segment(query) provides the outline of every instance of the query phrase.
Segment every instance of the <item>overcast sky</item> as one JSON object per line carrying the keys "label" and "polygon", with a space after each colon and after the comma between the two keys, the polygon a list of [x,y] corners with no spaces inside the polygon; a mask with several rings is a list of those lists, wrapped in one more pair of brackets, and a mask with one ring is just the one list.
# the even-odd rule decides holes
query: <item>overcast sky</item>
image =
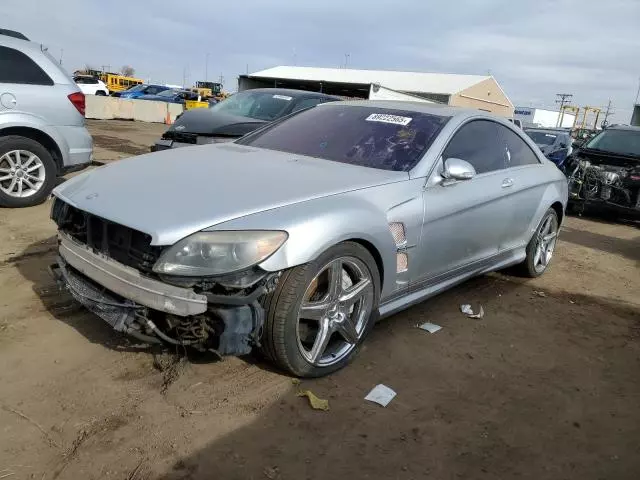
{"label": "overcast sky", "polygon": [[210,0],[0,0],[0,27],[18,30],[48,46],[55,57],[62,55],[63,64],[70,72],[87,64],[99,68],[104,65],[118,71],[122,65],[132,65],[140,77],[156,82],[182,84],[185,70],[188,84],[204,79],[207,53],[209,81],[223,76],[226,89],[235,90],[237,75],[279,65],[337,67],[345,62],[345,53],[349,54],[349,67],[357,68],[493,75],[516,106],[553,106],[556,93],[574,93],[574,104],[604,106],[610,98],[616,112],[613,121],[628,123],[640,76],[640,0],[444,0],[438,1],[416,0],[243,0],[223,3]]}

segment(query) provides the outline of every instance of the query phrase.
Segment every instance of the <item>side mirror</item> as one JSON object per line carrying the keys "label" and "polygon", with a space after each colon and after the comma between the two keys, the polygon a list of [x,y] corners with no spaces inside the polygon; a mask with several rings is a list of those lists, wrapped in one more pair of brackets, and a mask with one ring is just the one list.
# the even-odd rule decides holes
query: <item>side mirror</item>
{"label": "side mirror", "polygon": [[468,180],[474,177],[476,174],[475,168],[467,161],[457,158],[449,158],[444,161],[444,168],[441,176],[447,180],[453,180],[457,181]]}

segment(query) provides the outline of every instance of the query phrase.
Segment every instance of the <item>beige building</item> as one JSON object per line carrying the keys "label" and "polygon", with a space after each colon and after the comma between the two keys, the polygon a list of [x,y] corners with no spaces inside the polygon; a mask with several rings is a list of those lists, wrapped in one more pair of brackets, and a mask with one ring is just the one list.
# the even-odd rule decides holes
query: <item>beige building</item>
{"label": "beige building", "polygon": [[509,118],[513,118],[514,106],[493,76],[447,74],[414,72],[385,71],[321,68],[286,66],[279,66],[239,77],[238,91],[256,88],[267,87],[291,88],[315,91],[351,98],[419,100],[478,109]]}

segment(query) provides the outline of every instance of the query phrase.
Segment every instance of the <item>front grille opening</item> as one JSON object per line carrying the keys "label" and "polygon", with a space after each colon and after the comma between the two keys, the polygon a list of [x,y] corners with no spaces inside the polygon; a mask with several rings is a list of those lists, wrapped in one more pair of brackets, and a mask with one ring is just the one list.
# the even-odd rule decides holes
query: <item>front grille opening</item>
{"label": "front grille opening", "polygon": [[56,198],[52,208],[51,217],[58,226],[60,230],[70,235],[76,240],[122,264],[129,266],[145,273],[152,273],[152,268],[162,252],[163,247],[151,246],[151,236],[145,233],[110,221],[78,209]]}

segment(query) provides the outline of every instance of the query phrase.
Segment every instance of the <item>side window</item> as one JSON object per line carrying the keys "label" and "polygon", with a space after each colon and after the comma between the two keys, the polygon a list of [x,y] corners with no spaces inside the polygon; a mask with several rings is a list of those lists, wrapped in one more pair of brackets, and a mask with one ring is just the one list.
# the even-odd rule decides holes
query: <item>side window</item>
{"label": "side window", "polygon": [[297,102],[292,111],[292,113],[295,112],[311,107],[315,106],[322,102],[323,98],[306,98],[308,99],[303,99]]}
{"label": "side window", "polygon": [[499,125],[494,122],[486,120],[474,120],[464,125],[456,132],[443,152],[443,159],[452,158],[458,158],[466,161],[473,165],[478,174],[499,170],[504,168],[505,164],[505,154],[504,147],[499,140],[498,127]]}
{"label": "side window", "polygon": [[33,85],[43,85],[50,86],[54,84],[52,80],[30,57],[19,51],[11,48],[0,46],[0,83],[28,84]]}
{"label": "side window", "polygon": [[521,137],[504,126],[498,125],[505,150],[505,160],[507,168],[538,164],[540,163],[537,157],[532,150]]}

